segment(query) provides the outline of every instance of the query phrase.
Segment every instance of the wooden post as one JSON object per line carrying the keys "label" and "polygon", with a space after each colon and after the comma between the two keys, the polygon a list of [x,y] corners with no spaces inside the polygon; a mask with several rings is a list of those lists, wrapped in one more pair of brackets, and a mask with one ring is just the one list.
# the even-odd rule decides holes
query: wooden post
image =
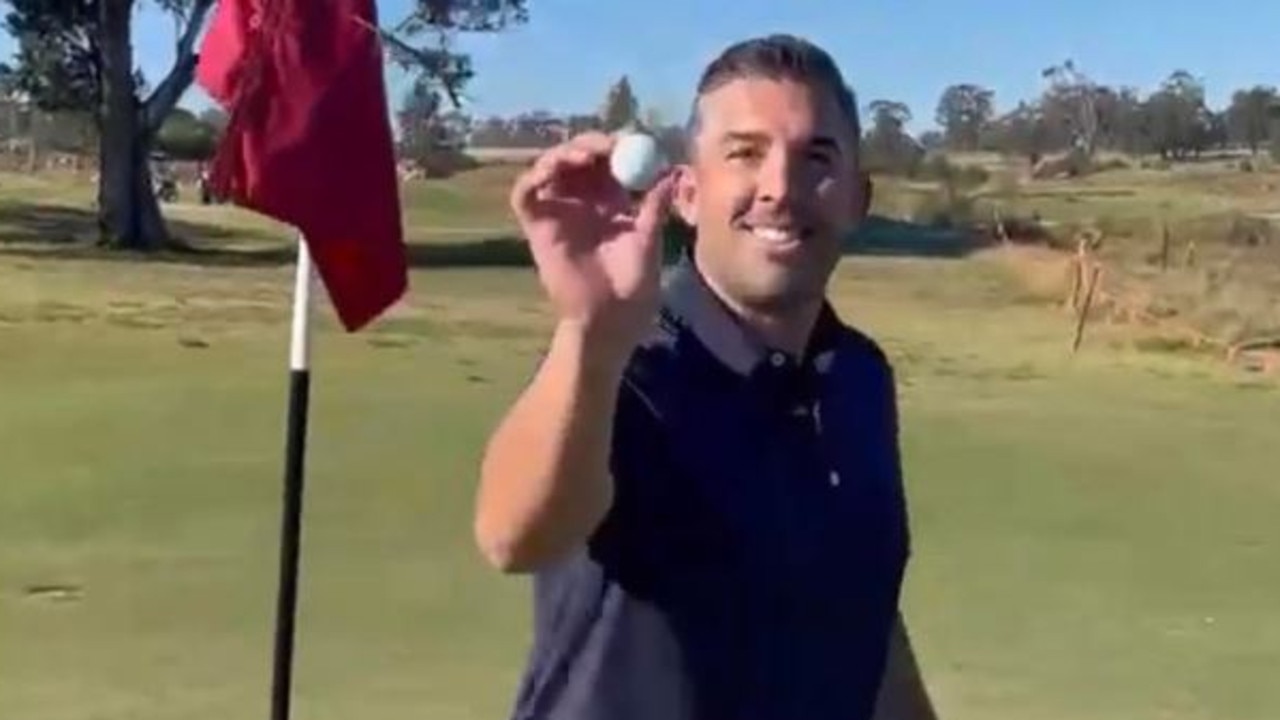
{"label": "wooden post", "polygon": [[1169,227],[1167,221],[1162,223],[1162,235],[1160,257],[1160,265],[1162,271],[1167,271],[1169,266],[1169,258],[1171,242]]}
{"label": "wooden post", "polygon": [[1067,296],[1064,300],[1063,308],[1074,312],[1077,308],[1081,288],[1080,285],[1081,272],[1079,267],[1080,261],[1079,256],[1073,256],[1069,266],[1070,280],[1070,285]]}
{"label": "wooden post", "polygon": [[1080,293],[1084,288],[1088,265],[1088,238],[1082,235],[1078,237],[1077,251],[1072,264],[1072,272],[1071,287],[1066,306],[1072,311],[1078,310],[1080,303]]}
{"label": "wooden post", "polygon": [[1081,308],[1077,315],[1071,350],[1073,355],[1077,352],[1082,342],[1085,326],[1088,318],[1092,303],[1099,281],[1102,269],[1100,264],[1093,264],[1091,270],[1087,287]]}

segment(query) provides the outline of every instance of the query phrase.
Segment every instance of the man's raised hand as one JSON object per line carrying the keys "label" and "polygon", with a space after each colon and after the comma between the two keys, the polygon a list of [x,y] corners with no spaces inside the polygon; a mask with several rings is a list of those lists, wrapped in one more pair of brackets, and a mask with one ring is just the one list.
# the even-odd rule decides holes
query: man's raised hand
{"label": "man's raised hand", "polygon": [[652,322],[658,304],[662,245],[661,234],[672,199],[674,177],[664,176],[646,193],[637,200],[610,175],[608,159],[616,138],[600,132],[586,132],[544,152],[530,168],[517,179],[511,194],[511,206],[528,241],[543,286],[562,324],[571,324],[628,352]]}

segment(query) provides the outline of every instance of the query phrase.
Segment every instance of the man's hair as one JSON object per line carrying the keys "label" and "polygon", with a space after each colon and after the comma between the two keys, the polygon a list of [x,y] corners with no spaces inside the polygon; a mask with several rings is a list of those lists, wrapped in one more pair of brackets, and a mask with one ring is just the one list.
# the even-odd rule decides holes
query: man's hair
{"label": "man's hair", "polygon": [[692,113],[686,127],[686,137],[691,147],[699,126],[699,102],[702,97],[731,82],[743,79],[786,80],[804,84],[830,92],[849,124],[854,137],[862,137],[856,95],[846,82],[834,59],[822,48],[804,39],[789,34],[775,34],[743,41],[727,48],[705,68],[697,86],[697,92]]}

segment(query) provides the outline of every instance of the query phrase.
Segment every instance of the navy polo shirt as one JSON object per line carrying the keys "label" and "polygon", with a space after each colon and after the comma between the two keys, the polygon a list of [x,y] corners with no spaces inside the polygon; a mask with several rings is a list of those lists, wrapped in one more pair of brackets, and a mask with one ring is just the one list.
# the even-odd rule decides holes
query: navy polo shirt
{"label": "navy polo shirt", "polygon": [[514,720],[864,720],[873,713],[909,550],[908,518],[900,472],[894,383],[890,366],[875,342],[840,322],[830,307],[825,308],[805,356],[799,362],[754,342],[708,288],[688,256],[665,279],[663,308],[654,335],[637,349],[625,373],[615,418],[612,462],[615,496],[610,512],[583,549],[534,575],[534,642],[515,705]]}

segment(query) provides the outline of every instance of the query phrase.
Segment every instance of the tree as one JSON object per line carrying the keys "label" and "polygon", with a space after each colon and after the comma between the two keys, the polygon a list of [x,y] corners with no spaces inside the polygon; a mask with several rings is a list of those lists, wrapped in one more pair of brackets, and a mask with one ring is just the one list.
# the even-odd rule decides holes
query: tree
{"label": "tree", "polygon": [[1125,87],[1117,89],[1111,88],[1100,88],[1097,100],[1097,112],[1099,120],[1099,143],[1101,147],[1132,154],[1142,154],[1150,151],[1145,125],[1143,102],[1137,90]]}
{"label": "tree", "polygon": [[998,151],[1009,155],[1025,157],[1031,165],[1035,165],[1043,155],[1053,149],[1052,138],[1042,103],[1019,102],[1018,107],[992,123],[985,142]]}
{"label": "tree", "polygon": [[1068,59],[1064,63],[1046,68],[1040,74],[1051,82],[1051,88],[1046,94],[1045,104],[1058,103],[1067,111],[1063,113],[1069,131],[1071,148],[1084,154],[1085,159],[1091,159],[1096,151],[1100,119],[1098,109],[1098,98],[1100,90],[1087,75],[1077,69],[1073,61]]}
{"label": "tree", "polygon": [[948,149],[970,151],[977,150],[983,130],[990,121],[994,113],[994,94],[991,90],[972,84],[957,84],[945,89],[939,101],[936,113],[936,121],[943,129]]}
{"label": "tree", "polygon": [[931,129],[921,133],[918,138],[918,142],[922,149],[926,153],[933,153],[945,149],[946,141],[945,135],[940,131]]}
{"label": "tree", "polygon": [[401,101],[396,117],[400,133],[400,156],[411,159],[426,167],[433,150],[441,145],[440,129],[436,122],[441,109],[442,98],[427,85],[414,82],[405,93]]}
{"label": "tree", "polygon": [[230,118],[224,109],[215,106],[207,108],[200,112],[198,117],[203,123],[212,128],[220,135],[226,128]]}
{"label": "tree", "polygon": [[863,153],[868,170],[900,175],[909,175],[913,173],[924,153],[918,143],[907,133],[906,128],[912,117],[909,107],[904,103],[888,100],[876,100],[870,103],[871,126],[862,140]]}
{"label": "tree", "polygon": [[[4,27],[18,43],[13,71],[18,89],[28,94],[39,109],[49,112],[73,111],[91,114],[98,134],[100,174],[98,194],[99,225],[104,244],[135,250],[155,250],[171,244],[152,187],[149,160],[159,131],[195,78],[196,44],[215,0],[149,0],[172,16],[178,29],[174,63],[152,90],[136,70],[132,50],[132,17],[141,0],[7,0],[10,8]],[[392,30],[383,31],[393,61],[417,74],[419,81],[457,101],[465,84],[473,75],[469,57],[452,49],[455,35],[464,32],[493,32],[526,20],[525,0],[413,0],[408,16]],[[422,48],[412,44],[423,37],[428,40]]]}
{"label": "tree", "polygon": [[91,117],[98,141],[99,171],[98,211],[103,243],[131,249],[156,249],[166,244],[167,236],[152,187],[149,162],[154,139],[194,77],[196,40],[214,0],[154,0],[157,5],[174,16],[180,28],[174,64],[153,90],[136,69],[130,44],[135,0],[100,0],[96,2],[8,0],[10,11],[5,18],[5,27],[18,43],[14,72],[18,88],[30,96],[38,110],[51,113],[82,113]]}
{"label": "tree", "polygon": [[635,123],[642,129],[649,132],[657,132],[668,124],[662,111],[656,107],[649,107],[644,110],[642,118],[638,119]]}
{"label": "tree", "polygon": [[176,108],[165,121],[157,133],[155,140],[155,146],[157,150],[176,160],[204,162],[212,158],[215,152],[220,131],[185,108]]}
{"label": "tree", "polygon": [[1153,148],[1165,158],[1182,159],[1204,148],[1211,133],[1214,120],[1205,103],[1205,90],[1202,83],[1185,70],[1177,70],[1165,80],[1160,89],[1149,97],[1144,105],[1148,132]]}
{"label": "tree", "polygon": [[1229,139],[1233,142],[1247,146],[1254,155],[1270,139],[1271,117],[1271,108],[1280,101],[1276,88],[1269,86],[1256,86],[1249,89],[1235,92],[1226,113],[1227,128]]}
{"label": "tree", "polygon": [[633,91],[628,77],[624,75],[610,88],[600,112],[601,123],[605,132],[612,132],[637,123],[640,119],[640,105]]}
{"label": "tree", "polygon": [[1273,103],[1268,110],[1269,124],[1269,153],[1274,161],[1280,162],[1280,99]]}
{"label": "tree", "polygon": [[397,114],[400,136],[398,152],[401,158],[412,160],[429,177],[447,177],[461,170],[472,168],[473,162],[462,150],[471,125],[470,118],[457,111],[445,111],[441,106],[441,98],[421,83],[414,83],[405,94]]}

